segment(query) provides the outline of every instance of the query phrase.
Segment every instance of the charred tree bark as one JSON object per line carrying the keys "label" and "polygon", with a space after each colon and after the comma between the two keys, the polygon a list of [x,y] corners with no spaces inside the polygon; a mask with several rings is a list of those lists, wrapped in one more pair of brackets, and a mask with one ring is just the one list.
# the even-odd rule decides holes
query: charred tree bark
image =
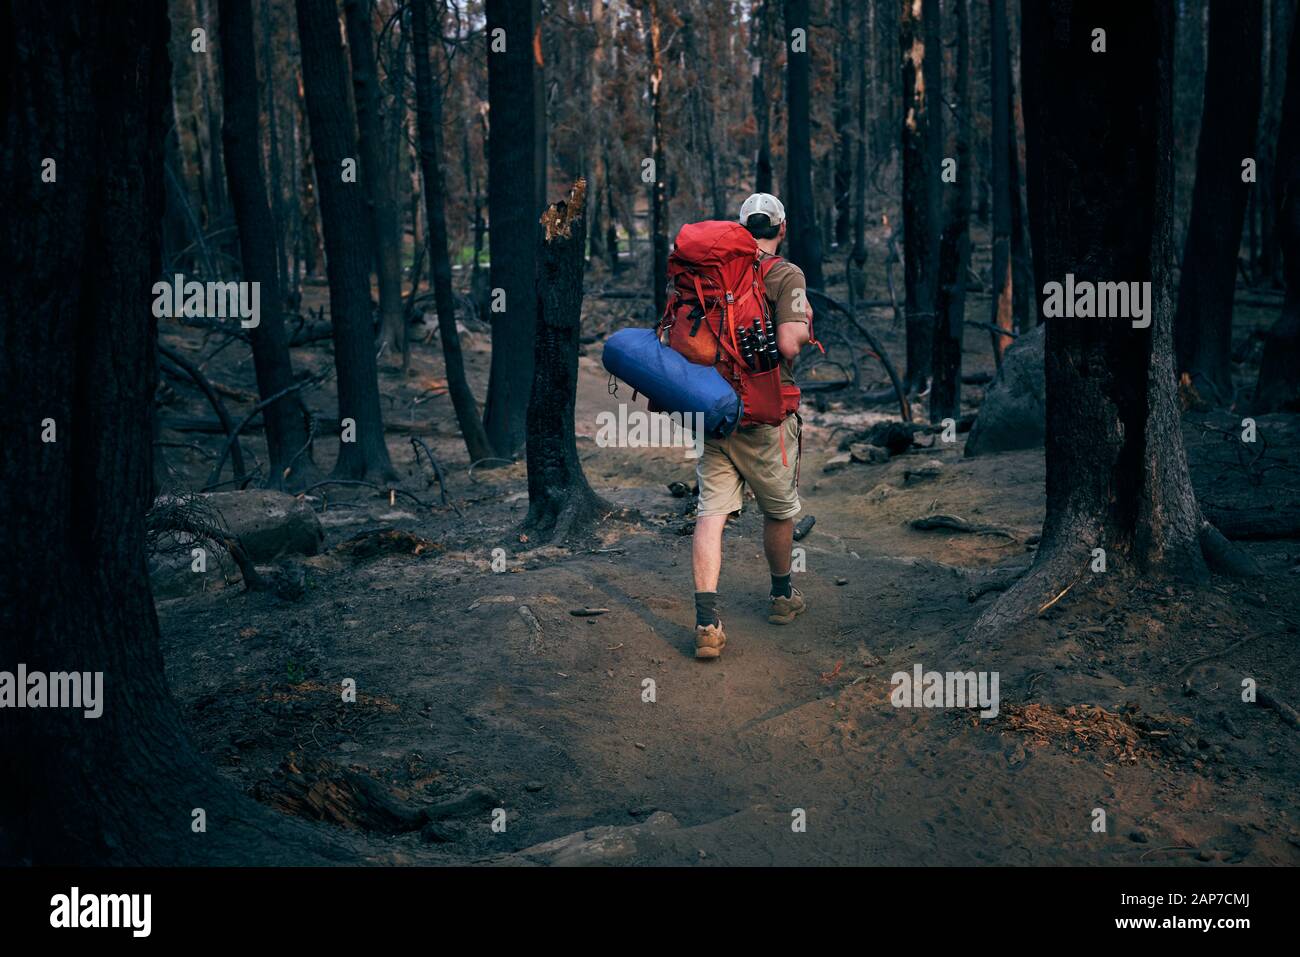
{"label": "charred tree bark", "polygon": [[1133,0],[1106,17],[1107,70],[1096,70],[1090,30],[1099,22],[1077,10],[1075,0],[1027,4],[1024,11],[1024,89],[1031,178],[1030,216],[1044,254],[1040,279],[1059,282],[1073,272],[1077,282],[1151,282],[1149,328],[1134,328],[1131,318],[1045,318],[1047,513],[1034,568],[980,616],[972,637],[992,640],[1091,576],[1092,549],[1105,549],[1107,574],[1200,580],[1207,575],[1207,559],[1220,570],[1229,564],[1221,538],[1204,519],[1193,493],[1183,444],[1173,367],[1171,247],[1172,139],[1172,23],[1159,0]]}
{"label": "charred tree bark", "polygon": [[536,340],[535,370],[527,418],[527,459],[529,511],[523,527],[531,533],[556,544],[583,538],[602,517],[613,510],[589,487],[578,456],[574,421],[583,290],[584,254],[583,247],[586,182],[579,178],[565,200],[548,207],[542,218],[537,296],[539,321]]}
{"label": "charred tree bark", "polygon": [[356,131],[350,106],[345,65],[334,0],[296,0],[304,85],[324,235],[330,294],[330,309],[337,374],[340,428],[346,419],[355,421],[355,441],[342,441],[333,474],[338,478],[363,479],[369,476],[385,480],[396,478],[386,445],[379,398],[369,278],[371,257],[365,251],[363,237],[369,233],[363,190],[356,182],[343,182],[344,161],[357,158]]}
{"label": "charred tree bark", "polygon": [[868,57],[868,30],[871,24],[871,19],[866,10],[858,10],[858,103],[857,107],[858,119],[857,155],[853,172],[853,250],[849,256],[850,263],[849,294],[854,297],[855,283],[852,275],[853,269],[861,271],[867,262],[867,75],[872,68],[872,62]]}
{"label": "charred tree bark", "polygon": [[763,0],[751,19],[752,103],[756,121],[757,145],[755,164],[755,192],[771,192],[773,186],[773,172],[771,156],[770,135],[771,114],[768,81],[770,72],[769,43],[770,5],[774,0]]}
{"label": "charred tree bark", "polygon": [[1274,193],[1278,200],[1275,222],[1285,288],[1285,297],[1281,313],[1267,333],[1252,408],[1257,413],[1276,411],[1300,411],[1300,29],[1293,29],[1288,56],[1288,68],[1275,161]]}
{"label": "charred tree bark", "polygon": [[835,209],[834,232],[835,243],[841,250],[848,246],[852,216],[851,196],[853,164],[852,110],[850,104],[850,90],[854,68],[851,53],[853,42],[850,26],[850,0],[838,0],[838,24],[839,28],[835,93],[835,123],[837,138],[834,177],[834,203]]}
{"label": "charred tree bark", "polygon": [[649,92],[652,138],[651,151],[655,176],[650,192],[652,264],[651,279],[654,291],[655,317],[663,316],[667,302],[667,263],[669,247],[667,186],[663,140],[663,108],[662,103],[664,75],[658,0],[648,0],[646,15],[646,48],[649,59]]}
{"label": "charred tree bark", "polygon": [[[785,29],[789,44],[787,51],[787,178],[786,195],[788,259],[802,269],[808,288],[824,289],[822,269],[822,247],[817,218],[817,209],[812,186],[812,169],[810,115],[810,54],[806,51],[809,40],[809,0],[784,0]],[[803,31],[800,38],[793,37],[794,30]]]}
{"label": "charred tree bark", "polygon": [[[492,354],[484,423],[488,440],[496,455],[510,457],[523,445],[537,323],[535,289],[537,220],[545,204],[545,114],[543,97],[540,0],[487,0],[486,9],[488,40],[487,66],[490,109],[488,163],[490,286],[504,291],[504,311],[492,313]],[[493,47],[495,30],[501,29],[504,48]]]}
{"label": "charred tree bark", "polygon": [[[1013,303],[1013,281],[1011,248],[1013,189],[1010,179],[1012,170],[1014,138],[1012,120],[1011,59],[1005,0],[990,0],[991,63],[990,84],[992,199],[992,305],[991,326],[1011,332],[1014,328]],[[1000,367],[1003,353],[1013,340],[1011,336],[989,331],[996,365]]]}
{"label": "charred tree bark", "polygon": [[409,350],[401,287],[402,269],[394,169],[384,161],[386,140],[381,122],[381,97],[371,22],[371,0],[344,0],[344,5],[360,146],[360,168],[369,212],[379,299],[380,325],[390,350],[401,359],[403,369],[409,365]]}
{"label": "charred tree bark", "polygon": [[416,77],[417,121],[427,223],[427,238],[431,268],[431,280],[439,321],[439,331],[450,398],[472,463],[494,456],[465,373],[457,326],[447,239],[441,135],[442,117],[442,94],[439,80],[434,77],[429,58],[429,33],[428,0],[412,0],[412,38]]}
{"label": "charred tree bark", "polygon": [[904,111],[902,130],[905,309],[906,315],[906,364],[905,383],[912,394],[926,391],[931,373],[934,329],[936,325],[941,207],[939,197],[942,136],[940,83],[942,60],[938,24],[938,0],[901,0],[900,33]]}
{"label": "charred tree bark", "polygon": [[[0,797],[0,859],[39,865],[322,863],[312,847],[319,834],[263,809],[220,780],[190,741],[166,682],[146,567],[145,514],[149,506],[156,325],[148,309],[151,285],[158,276],[169,65],[167,4],[161,0],[141,0],[127,5],[70,5],[54,17],[41,5],[10,4],[0,42],[0,98],[8,105],[6,135],[1,145],[0,252],[10,271],[0,291],[0,409],[16,427],[1,451],[5,473],[23,480],[0,482],[0,547],[19,560],[0,564],[0,661],[46,671],[102,673],[99,717],[87,718],[82,708],[0,708]],[[206,835],[191,832],[192,810],[203,806],[212,827]],[[57,159],[57,185],[39,181],[45,155]],[[41,420],[55,420],[56,442],[41,441]]]}
{"label": "charred tree bark", "polygon": [[1262,17],[1258,3],[1231,4],[1220,1],[1210,4],[1208,64],[1194,188],[1188,232],[1184,250],[1175,321],[1176,372],[1189,373],[1198,392],[1218,405],[1230,405],[1233,398],[1231,367],[1233,302],[1243,224],[1250,185],[1243,181],[1242,159],[1253,154],[1260,106]]}
{"label": "charred tree bark", "polygon": [[[275,226],[268,204],[262,171],[251,0],[219,0],[223,87],[225,164],[238,231],[244,280],[260,283],[260,301],[265,305],[258,325],[249,331],[259,395],[265,400],[292,387],[295,382],[282,313],[284,299],[280,283]],[[300,487],[314,470],[308,444],[308,434],[299,396],[293,393],[270,404],[262,412],[269,457],[267,484],[274,488]]]}
{"label": "charred tree bark", "polygon": [[957,51],[955,63],[954,105],[957,115],[955,146],[957,182],[949,186],[947,207],[940,248],[937,307],[938,319],[933,348],[933,382],[929,402],[930,422],[938,422],[945,418],[959,419],[961,408],[961,371],[967,272],[970,255],[969,225],[974,167],[971,161],[971,125],[969,84],[970,62],[970,22],[968,0],[950,0],[957,20]]}

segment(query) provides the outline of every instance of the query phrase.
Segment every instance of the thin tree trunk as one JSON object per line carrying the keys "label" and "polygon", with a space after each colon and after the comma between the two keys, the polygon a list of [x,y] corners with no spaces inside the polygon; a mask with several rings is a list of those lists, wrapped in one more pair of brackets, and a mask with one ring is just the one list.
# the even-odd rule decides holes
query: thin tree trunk
{"label": "thin tree trunk", "polygon": [[905,107],[902,132],[903,156],[904,273],[906,296],[906,385],[913,394],[925,391],[929,384],[937,309],[939,244],[941,220],[940,193],[940,164],[942,159],[941,80],[942,55],[938,25],[938,0],[901,0],[900,41],[902,56],[902,86]]}
{"label": "thin tree trunk", "polygon": [[441,134],[442,116],[442,92],[429,61],[429,43],[428,0],[412,0],[412,37],[416,76],[416,98],[421,168],[423,173],[431,279],[439,321],[439,329],[449,393],[471,462],[493,457],[494,453],[488,440],[470,387],[466,378],[457,327],[447,242]]}
{"label": "thin tree trunk", "polygon": [[410,364],[401,289],[401,251],[393,169],[385,162],[384,137],[380,120],[381,98],[378,69],[371,26],[371,0],[343,0],[361,153],[360,174],[363,181],[368,207],[379,298],[380,323],[385,340],[394,354],[400,356],[403,370]]}
{"label": "thin tree trunk", "polygon": [[871,62],[868,56],[871,18],[869,9],[859,11],[856,51],[859,63],[856,114],[856,159],[853,180],[853,206],[854,216],[852,249],[848,258],[848,282],[851,306],[855,306],[858,299],[865,298],[865,268],[867,253],[865,242],[866,224],[866,201],[868,110],[868,93]]}
{"label": "thin tree trunk", "polygon": [[1233,302],[1247,195],[1255,187],[1243,182],[1242,160],[1251,154],[1256,138],[1260,100],[1262,19],[1258,3],[1239,4],[1217,0],[1210,3],[1209,46],[1203,113],[1197,153],[1196,177],[1178,294],[1175,321],[1176,372],[1190,374],[1194,386],[1217,406],[1231,405],[1233,398],[1231,367]]}
{"label": "thin tree trunk", "polygon": [[579,177],[565,201],[550,206],[542,217],[542,228],[533,234],[542,238],[537,289],[539,319],[533,381],[527,419],[527,456],[529,511],[524,526],[532,536],[557,544],[584,538],[604,514],[613,510],[590,489],[578,456],[574,423],[583,286],[583,246],[586,182]]}
{"label": "thin tree trunk", "polygon": [[770,142],[770,133],[769,54],[770,6],[775,0],[762,0],[753,15],[751,27],[752,102],[756,123],[757,147],[755,161],[755,192],[770,192],[773,187],[773,172]]}
{"label": "thin tree trunk", "polygon": [[[810,21],[808,0],[785,0],[784,14],[787,49],[787,182],[784,203],[787,214],[787,258],[803,270],[808,288],[824,289],[822,269],[822,249],[815,197],[813,193],[810,118],[810,67],[808,50]],[[802,46],[795,50],[793,32],[797,29],[802,31]]]}
{"label": "thin tree trunk", "polygon": [[930,419],[935,423],[947,418],[959,419],[961,410],[961,373],[967,273],[970,255],[969,221],[972,198],[972,181],[977,169],[971,161],[971,99],[969,91],[970,55],[970,31],[969,0],[949,0],[957,20],[957,51],[955,63],[954,103],[957,116],[955,147],[957,179],[948,192],[948,206],[941,240],[937,305],[939,320],[934,339],[933,382],[929,403]]}
{"label": "thin tree trunk", "polygon": [[663,136],[663,81],[664,75],[658,7],[658,0],[648,0],[646,18],[646,47],[649,58],[649,93],[652,134],[651,152],[654,169],[654,179],[650,190],[651,222],[652,269],[651,279],[654,291],[655,317],[663,316],[667,302],[668,214],[666,175]]}
{"label": "thin tree trunk", "polygon": [[[258,98],[251,0],[219,0],[224,110],[223,137],[230,194],[238,230],[244,280],[260,283],[261,321],[250,332],[259,395],[264,401],[295,385],[282,311],[283,300],[277,258],[275,225],[267,201],[262,169],[258,117]],[[302,480],[315,472],[308,446],[308,434],[299,397],[291,393],[273,402],[261,411],[269,457],[267,484],[274,488],[302,486]]]}
{"label": "thin tree trunk", "polygon": [[837,134],[835,167],[833,184],[835,209],[834,232],[835,243],[841,251],[848,246],[852,213],[853,136],[851,132],[852,116],[850,93],[854,69],[851,51],[853,46],[850,17],[850,0],[837,0],[838,6],[837,68],[835,78],[835,126]]}
{"label": "thin tree trunk", "polygon": [[1294,29],[1289,47],[1287,76],[1276,155],[1274,191],[1279,200],[1275,221],[1286,293],[1281,313],[1266,335],[1252,410],[1257,413],[1277,411],[1300,411],[1300,29]]}
{"label": "thin tree trunk", "polygon": [[[364,251],[368,220],[363,194],[356,183],[342,182],[343,160],[357,157],[356,131],[349,102],[346,66],[334,0],[296,0],[304,82],[328,267],[330,309],[337,376],[341,443],[334,473],[339,478],[364,479],[370,475],[385,481],[396,477],[386,445],[379,397],[369,276],[371,257]],[[355,425],[355,441],[341,441],[349,437],[349,421]]]}
{"label": "thin tree trunk", "polygon": [[269,170],[270,177],[269,186],[277,268],[282,298],[289,282],[284,236],[283,185],[277,110],[276,103],[277,76],[273,51],[274,21],[269,0],[261,0],[261,12],[263,81],[265,85],[265,107],[267,115]]}
{"label": "thin tree trunk", "polygon": [[[1011,332],[1014,328],[1012,259],[1011,255],[1012,211],[1016,199],[1010,179],[1013,167],[1014,136],[1012,122],[1011,66],[1009,36],[1006,12],[1006,0],[989,0],[991,47],[990,85],[992,197],[992,269],[991,326]],[[990,338],[996,365],[1000,367],[1004,351],[1014,339],[990,330]]]}
{"label": "thin tree trunk", "polygon": [[[487,67],[490,110],[490,136],[488,144],[488,181],[490,268],[491,287],[504,295],[504,311],[492,313],[492,356],[484,422],[488,440],[496,455],[510,457],[523,445],[537,321],[535,287],[537,246],[536,225],[545,203],[545,118],[540,37],[540,0],[488,0],[485,8],[488,39]],[[505,50],[492,50],[497,29],[504,30]]]}

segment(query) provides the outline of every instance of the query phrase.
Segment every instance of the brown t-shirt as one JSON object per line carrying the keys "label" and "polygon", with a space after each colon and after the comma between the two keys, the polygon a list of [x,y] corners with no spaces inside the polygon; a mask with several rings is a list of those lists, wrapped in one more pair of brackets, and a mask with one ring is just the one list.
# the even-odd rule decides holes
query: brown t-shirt
{"label": "brown t-shirt", "polygon": [[[764,279],[766,295],[775,317],[774,321],[776,325],[788,322],[807,322],[806,307],[807,302],[805,276],[800,268],[786,260],[782,260],[771,267]],[[786,384],[794,384],[789,361],[781,361],[781,381]],[[771,257],[766,253],[760,253],[760,262]]]}

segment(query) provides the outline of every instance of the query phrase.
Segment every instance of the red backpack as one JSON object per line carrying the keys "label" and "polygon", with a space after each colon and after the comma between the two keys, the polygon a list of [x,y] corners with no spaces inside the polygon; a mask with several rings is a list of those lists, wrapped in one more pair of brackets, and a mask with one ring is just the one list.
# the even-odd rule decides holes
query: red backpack
{"label": "red backpack", "polygon": [[[780,382],[780,367],[765,371],[752,371],[741,356],[736,331],[758,320],[771,319],[763,278],[780,259],[774,256],[759,260],[756,239],[739,222],[705,221],[681,227],[668,261],[668,277],[672,287],[666,310],[656,327],[662,341],[694,363],[715,366],[742,399],[744,412],[741,425],[778,425],[799,407],[800,388]],[[811,311],[809,307],[809,325],[811,337]]]}

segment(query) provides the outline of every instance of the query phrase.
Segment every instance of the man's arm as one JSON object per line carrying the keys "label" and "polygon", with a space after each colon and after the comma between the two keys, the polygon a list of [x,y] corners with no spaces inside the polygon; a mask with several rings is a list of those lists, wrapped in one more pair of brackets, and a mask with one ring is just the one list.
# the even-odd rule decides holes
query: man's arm
{"label": "man's arm", "polygon": [[793,361],[798,355],[803,345],[810,340],[808,319],[810,312],[804,276],[801,270],[792,264],[784,263],[772,270],[782,269],[776,300],[776,329],[778,350],[785,361]]}
{"label": "man's arm", "polygon": [[782,358],[788,361],[793,361],[798,355],[803,345],[809,341],[808,325],[806,320],[787,320],[777,325],[777,345]]}

